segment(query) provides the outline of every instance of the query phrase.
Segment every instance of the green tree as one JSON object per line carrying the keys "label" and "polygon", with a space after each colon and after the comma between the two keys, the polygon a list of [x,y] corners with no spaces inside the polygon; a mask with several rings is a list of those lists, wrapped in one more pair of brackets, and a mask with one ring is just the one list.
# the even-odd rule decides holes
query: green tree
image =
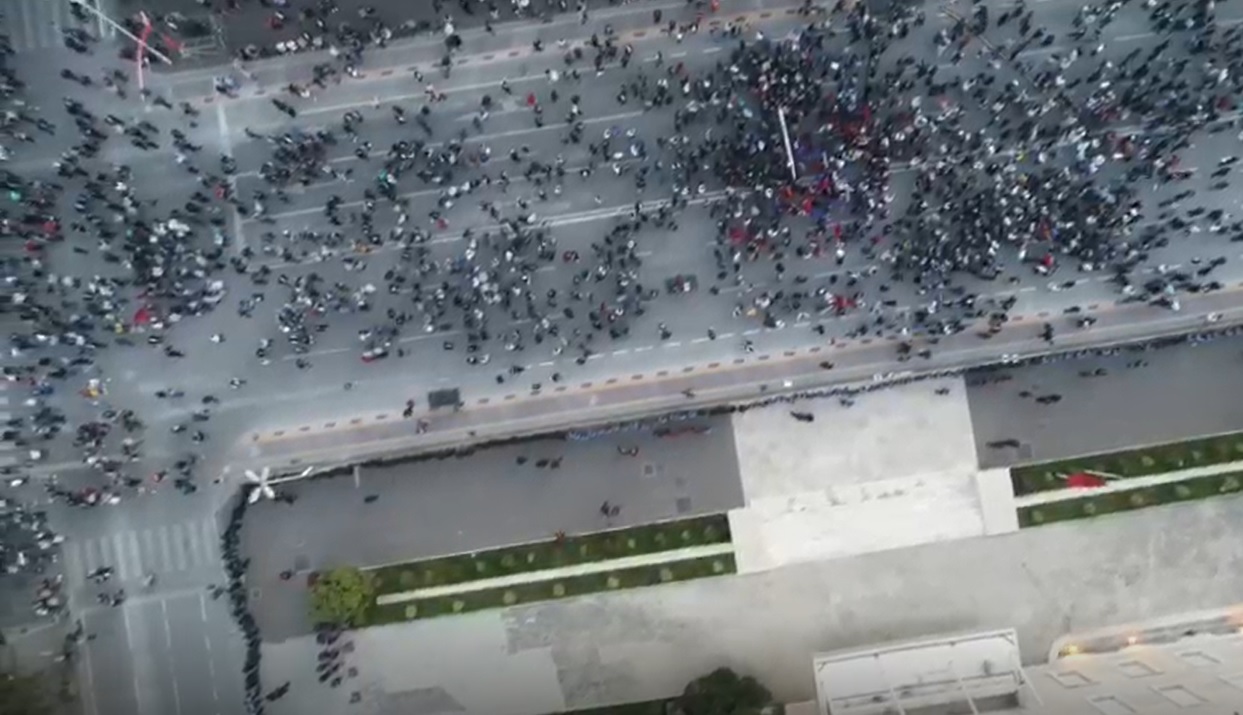
{"label": "green tree", "polygon": [[373,574],[349,567],[344,567],[331,570],[320,575],[311,588],[311,605],[313,622],[357,626],[363,625],[368,613],[375,602],[376,590]]}
{"label": "green tree", "polygon": [[18,675],[0,672],[0,715],[49,715],[53,712],[52,701],[42,679],[35,675]]}
{"label": "green tree", "polygon": [[689,683],[676,703],[677,710],[684,715],[757,715],[781,711],[774,706],[772,693],[751,676],[741,677],[729,668],[722,667]]}

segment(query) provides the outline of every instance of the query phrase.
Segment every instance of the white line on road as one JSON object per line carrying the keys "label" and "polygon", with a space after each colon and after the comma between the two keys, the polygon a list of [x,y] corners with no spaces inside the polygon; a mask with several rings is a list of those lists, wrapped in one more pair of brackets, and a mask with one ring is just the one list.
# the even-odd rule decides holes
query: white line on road
{"label": "white line on road", "polygon": [[[85,687],[80,691],[84,694],[82,700],[84,715],[98,715],[98,704],[95,697],[94,687],[93,667],[90,654],[91,648],[88,646],[80,648],[82,655],[81,663],[84,673]],[[88,630],[84,613],[80,617],[84,632]]]}
{"label": "white line on road", "polygon": [[[469,136],[463,144],[484,143],[494,139],[502,139],[529,134],[568,128],[563,124],[554,124],[541,127],[535,127]],[[586,126],[615,122],[620,122],[641,116],[646,112],[640,111],[630,111],[615,114],[583,119],[580,121]],[[277,220],[286,217],[322,212],[322,206],[312,209],[304,209],[268,215],[267,218]],[[327,159],[327,165],[360,160],[353,153]],[[443,188],[399,194],[404,197],[445,193]],[[321,187],[332,187],[336,185],[336,181],[315,182],[305,189]],[[248,171],[235,174],[237,178],[260,176],[259,171]],[[359,200],[340,203],[341,208],[363,205],[365,200]],[[428,148],[444,147],[444,141],[427,144]],[[246,219],[245,222],[253,222],[259,219]]]}
{"label": "white line on road", "polygon": [[[133,632],[132,620],[130,614],[132,607],[127,604],[121,608],[128,649],[131,654],[140,654],[146,652],[145,648],[140,649],[136,647],[135,638]],[[132,683],[134,688],[136,709],[137,715],[142,715],[146,709],[142,689],[138,679],[137,666],[132,675]]]}
{"label": "white line on road", "polygon": [[[162,612],[168,652],[166,657],[169,661],[170,672],[175,672],[175,668],[173,664],[173,646],[171,634],[171,627],[168,615],[167,606],[167,600],[160,600],[160,606]],[[180,715],[182,711],[182,706],[177,679],[174,677],[170,678],[174,699],[176,714]]]}
{"label": "white line on road", "polygon": [[[210,680],[213,700],[218,708],[219,700],[218,689],[216,683],[216,674],[214,666],[214,659],[212,656],[212,647],[209,629],[204,628],[204,643],[208,656],[207,660],[209,680]],[[201,591],[199,595],[200,605],[200,612],[203,623],[208,624],[206,597]]]}
{"label": "white line on road", "polygon": [[[234,160],[233,147],[224,104],[217,104],[216,109],[218,129],[222,151],[230,160]],[[234,247],[239,254],[246,248],[246,242],[241,214],[236,208],[232,208],[232,227]],[[228,178],[228,185],[231,193],[237,197],[237,185],[238,177],[236,174]]]}

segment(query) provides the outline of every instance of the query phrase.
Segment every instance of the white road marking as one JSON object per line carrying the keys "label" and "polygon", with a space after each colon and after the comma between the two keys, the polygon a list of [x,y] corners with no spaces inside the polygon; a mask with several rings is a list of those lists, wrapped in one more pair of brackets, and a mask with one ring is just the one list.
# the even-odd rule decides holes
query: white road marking
{"label": "white road marking", "polygon": [[[146,652],[146,648],[138,648],[135,639],[133,632],[132,620],[130,614],[132,607],[128,605],[121,607],[127,643],[130,653],[135,654]],[[134,689],[136,709],[139,715],[145,712],[146,707],[141,686],[138,679],[137,669],[135,669],[132,679]]]}
{"label": "white road marking", "polygon": [[[160,605],[163,618],[168,653],[164,656],[168,659],[169,663],[170,672],[174,671],[174,666],[172,662],[174,658],[170,624],[167,607],[167,599],[162,599]],[[175,711],[177,715],[181,715],[182,710],[182,706],[177,678],[173,677],[171,680],[172,689],[174,697]]]}

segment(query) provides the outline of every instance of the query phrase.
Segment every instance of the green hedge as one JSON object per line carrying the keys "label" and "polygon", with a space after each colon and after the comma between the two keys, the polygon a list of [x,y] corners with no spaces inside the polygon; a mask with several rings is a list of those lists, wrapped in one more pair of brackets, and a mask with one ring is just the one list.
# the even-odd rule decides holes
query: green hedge
{"label": "green hedge", "polygon": [[735,573],[736,565],[732,554],[713,556],[535,582],[376,606],[369,613],[367,625],[378,625],[445,616],[603,592],[650,586]]}
{"label": "green hedge", "polygon": [[377,594],[381,595],[456,584],[520,573],[525,573],[703,545],[730,543],[729,519],[723,513],[682,520],[572,536],[560,541],[554,539],[528,544],[386,566],[374,570]]}
{"label": "green hedge", "polygon": [[1064,488],[1062,476],[1079,472],[1101,472],[1123,478],[1155,475],[1191,468],[1209,466],[1243,460],[1243,432],[1217,436],[1043,463],[1012,468],[1009,473],[1017,496]]}
{"label": "green hedge", "polygon": [[1243,488],[1243,472],[1231,472],[1169,483],[1113,492],[1108,492],[1038,505],[1019,507],[1018,512],[1019,523],[1022,528],[1128,511],[1164,504],[1197,500],[1215,496],[1239,493]]}

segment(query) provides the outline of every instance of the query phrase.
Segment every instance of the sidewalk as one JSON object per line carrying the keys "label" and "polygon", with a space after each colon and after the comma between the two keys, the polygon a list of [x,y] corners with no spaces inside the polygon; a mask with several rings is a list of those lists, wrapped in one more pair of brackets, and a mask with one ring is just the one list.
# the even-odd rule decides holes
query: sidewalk
{"label": "sidewalk", "polygon": [[1243,460],[1227,463],[1181,470],[1148,476],[1110,480],[1106,485],[1098,488],[1069,488],[1035,493],[1015,498],[1015,507],[1020,508],[1070,500],[1107,493],[1128,491],[1141,488],[1185,481],[1191,479],[1228,473],[1243,470]]}
{"label": "sidewalk", "polygon": [[556,568],[522,573],[499,577],[383,595],[377,598],[377,605],[386,605],[499,588],[505,588],[523,584],[543,582],[645,566],[651,566],[733,553],[734,547],[732,543],[720,543],[658,552]]}

